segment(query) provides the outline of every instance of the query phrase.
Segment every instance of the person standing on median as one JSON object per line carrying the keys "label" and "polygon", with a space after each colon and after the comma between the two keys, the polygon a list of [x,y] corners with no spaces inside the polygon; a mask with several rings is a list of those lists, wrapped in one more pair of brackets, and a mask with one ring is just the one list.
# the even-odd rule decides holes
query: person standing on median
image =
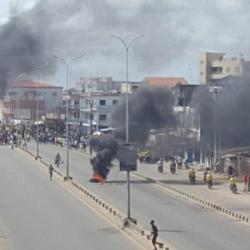
{"label": "person standing on median", "polygon": [[50,181],[52,181],[53,173],[54,169],[51,163],[49,166],[49,171]]}
{"label": "person standing on median", "polygon": [[151,224],[152,231],[151,233],[152,239],[152,243],[154,247],[155,250],[157,250],[156,245],[156,244],[158,245],[162,245],[156,241],[158,236],[158,229],[154,223],[154,220],[151,220],[150,224]]}

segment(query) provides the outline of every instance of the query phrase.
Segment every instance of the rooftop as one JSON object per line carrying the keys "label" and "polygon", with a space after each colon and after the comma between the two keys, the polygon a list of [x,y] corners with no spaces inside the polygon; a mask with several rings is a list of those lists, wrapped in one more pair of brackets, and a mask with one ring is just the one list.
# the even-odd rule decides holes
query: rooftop
{"label": "rooftop", "polygon": [[29,80],[21,80],[19,81],[9,81],[9,87],[14,88],[39,88],[45,89],[58,88],[56,89],[61,88],[62,90],[62,87],[50,85],[46,83],[37,82]]}
{"label": "rooftop", "polygon": [[182,77],[145,77],[143,80],[143,82],[147,83],[149,86],[162,87],[170,87],[170,88],[174,87],[178,85],[187,85],[188,83],[186,79]]}

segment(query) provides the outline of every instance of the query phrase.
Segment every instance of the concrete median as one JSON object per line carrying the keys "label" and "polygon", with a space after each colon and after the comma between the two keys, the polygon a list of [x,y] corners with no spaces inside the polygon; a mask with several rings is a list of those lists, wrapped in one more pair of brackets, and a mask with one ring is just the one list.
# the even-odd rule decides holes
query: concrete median
{"label": "concrete median", "polygon": [[[80,192],[85,196],[87,200],[92,201],[94,206],[98,206],[98,210],[101,210],[102,212],[106,217],[119,224],[123,223],[128,220],[127,219],[125,215],[124,215],[119,211],[111,205],[104,201],[93,193],[80,184],[75,181],[74,180],[65,178],[64,174],[60,171],[55,169],[54,173],[61,177],[74,188]],[[142,226],[137,224],[137,220],[136,222],[129,221],[128,225],[127,227],[123,227],[122,229],[138,242],[143,245],[147,250],[151,244],[150,239],[150,238],[145,237],[145,235],[149,235],[151,233],[149,231],[145,230]],[[166,249],[164,250],[175,249],[173,248],[168,246],[168,244],[160,240],[160,249]],[[44,160],[40,158],[38,159],[37,159],[40,163],[48,168],[50,164]],[[35,158],[35,155],[23,148],[19,148],[21,149],[25,152],[31,156]],[[140,232],[144,232],[143,234]]]}

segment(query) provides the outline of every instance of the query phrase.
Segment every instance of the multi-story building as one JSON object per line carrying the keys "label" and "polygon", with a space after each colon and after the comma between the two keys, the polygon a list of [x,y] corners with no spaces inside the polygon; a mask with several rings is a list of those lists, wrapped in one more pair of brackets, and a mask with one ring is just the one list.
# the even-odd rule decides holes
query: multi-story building
{"label": "multi-story building", "polygon": [[119,82],[113,81],[112,77],[81,77],[79,81],[76,83],[76,88],[82,92],[85,93],[107,93],[111,91],[119,91],[120,86]]}
{"label": "multi-story building", "polygon": [[246,61],[242,56],[238,58],[236,57],[225,57],[225,53],[219,53],[205,52],[200,55],[200,83],[203,84],[208,84],[215,85],[225,78],[232,76],[237,76],[241,77],[248,76],[250,73],[250,61]]}
{"label": "multi-story building", "polygon": [[126,82],[121,82],[120,85],[120,93],[122,94],[126,94],[128,92],[130,94],[131,94],[135,91],[140,87],[142,86],[142,82],[138,81],[130,81],[128,85],[127,84]]}
{"label": "multi-story building", "polygon": [[66,109],[67,101],[68,99],[69,111],[69,123],[72,125],[78,126],[80,123],[80,101],[82,93],[78,90],[73,88],[67,90],[67,89],[63,91],[63,102],[62,109],[64,114],[66,115]]}
{"label": "multi-story building", "polygon": [[111,123],[111,115],[116,105],[120,102],[123,97],[123,95],[117,94],[97,94],[91,93],[93,94],[86,94],[81,96],[80,103],[80,120],[81,124],[85,127],[88,132],[92,131],[95,129],[99,130],[100,129],[109,127]]}
{"label": "multi-story building", "polygon": [[61,106],[62,100],[62,87],[54,86],[48,84],[35,82],[28,80],[23,80],[21,81],[15,81],[9,82],[7,92],[3,102],[4,106],[4,115],[12,119],[16,120],[20,120],[33,121],[37,119],[37,111],[39,120],[42,116],[46,116],[47,113],[52,113]]}

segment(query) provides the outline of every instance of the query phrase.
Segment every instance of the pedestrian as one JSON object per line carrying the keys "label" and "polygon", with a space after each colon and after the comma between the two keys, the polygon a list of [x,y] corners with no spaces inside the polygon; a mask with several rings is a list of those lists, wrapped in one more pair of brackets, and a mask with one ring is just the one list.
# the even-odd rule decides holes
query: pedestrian
{"label": "pedestrian", "polygon": [[85,139],[83,142],[83,149],[85,153],[86,151],[86,147],[87,145]]}
{"label": "pedestrian", "polygon": [[23,147],[24,148],[27,150],[28,149],[27,145],[26,140],[24,140]]}
{"label": "pedestrian", "polygon": [[246,173],[243,177],[244,187],[243,191],[245,191],[245,193],[248,189],[248,176]]}
{"label": "pedestrian", "polygon": [[150,224],[151,224],[152,231],[151,233],[152,239],[152,243],[154,247],[155,250],[157,250],[156,245],[157,243],[157,245],[161,245],[161,244],[157,242],[158,233],[158,229],[154,223],[154,220],[151,220]]}
{"label": "pedestrian", "polygon": [[228,176],[229,180],[230,178],[233,174],[234,169],[233,168],[230,164],[228,167]]}
{"label": "pedestrian", "polygon": [[55,164],[58,168],[60,165],[61,161],[61,157],[58,151],[55,158]]}
{"label": "pedestrian", "polygon": [[51,163],[49,166],[49,171],[50,181],[52,181],[52,178],[54,169]]}

